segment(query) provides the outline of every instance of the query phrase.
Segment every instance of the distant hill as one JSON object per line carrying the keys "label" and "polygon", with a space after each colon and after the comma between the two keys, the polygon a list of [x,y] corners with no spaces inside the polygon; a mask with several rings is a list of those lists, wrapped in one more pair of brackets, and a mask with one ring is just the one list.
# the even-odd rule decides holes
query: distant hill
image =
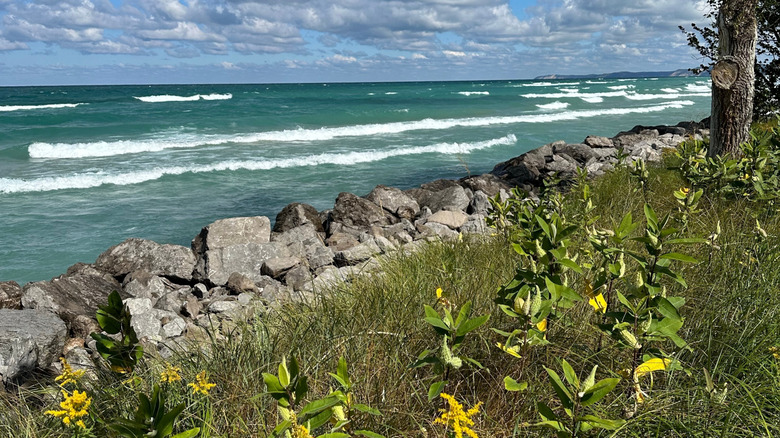
{"label": "distant hill", "polygon": [[686,69],[678,69],[678,70],[662,72],[629,72],[625,71],[599,74],[575,75],[564,75],[554,74],[538,76],[533,79],[539,80],[564,79],[616,79],[639,78],[653,78],[676,77],[709,76],[709,72],[705,72],[699,75],[695,75],[695,74]]}

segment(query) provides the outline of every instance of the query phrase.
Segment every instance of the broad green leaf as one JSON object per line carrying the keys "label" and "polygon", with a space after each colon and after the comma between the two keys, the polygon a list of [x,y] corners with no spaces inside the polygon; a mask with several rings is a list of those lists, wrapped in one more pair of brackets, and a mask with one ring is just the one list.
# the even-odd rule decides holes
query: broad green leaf
{"label": "broad green leaf", "polygon": [[377,416],[381,416],[383,415],[378,409],[372,408],[364,404],[357,403],[352,406],[352,408],[361,412],[367,413],[371,415]]}
{"label": "broad green leaf", "polygon": [[320,435],[318,435],[318,438],[350,438],[350,435],[346,433],[340,432],[331,432],[333,433],[328,433]]}
{"label": "broad green leaf", "polygon": [[577,263],[570,259],[559,259],[558,263],[574,271],[579,274],[582,274],[583,272],[579,265]]}
{"label": "broad green leaf", "polygon": [[648,223],[648,227],[654,230],[658,230],[658,220],[656,214],[652,208],[649,204],[644,204],[644,210],[645,216]]}
{"label": "broad green leaf", "polygon": [[384,436],[374,432],[366,430],[356,430],[352,433],[359,436],[364,436],[368,438],[385,438]]}
{"label": "broad green leaf", "polygon": [[689,263],[698,263],[698,260],[692,257],[685,254],[679,253],[667,253],[660,256],[660,259],[667,259],[679,261]]}
{"label": "broad green leaf", "polygon": [[329,396],[322,399],[316,400],[309,403],[302,409],[299,415],[303,420],[301,421],[306,421],[311,418],[322,412],[327,410],[341,402],[337,397]]}
{"label": "broad green leaf", "polygon": [[564,408],[571,409],[573,408],[573,397],[571,393],[565,386],[561,380],[558,374],[553,370],[545,367],[545,369],[548,373],[552,385],[562,404]]}
{"label": "broad green leaf", "polygon": [[673,319],[674,320],[680,320],[682,319],[678,312],[677,307],[672,304],[669,300],[661,296],[656,296],[653,300],[657,309],[664,317]]}
{"label": "broad green leaf", "polygon": [[339,360],[337,367],[337,375],[340,377],[342,381],[346,383],[344,386],[347,388],[351,386],[351,383],[349,378],[347,364],[345,359],[342,355]]}
{"label": "broad green leaf", "polygon": [[439,316],[438,312],[430,306],[426,304],[424,307],[426,317],[434,317],[438,318]]}
{"label": "broad green leaf", "polygon": [[565,378],[568,383],[575,388],[579,390],[580,384],[579,378],[576,373],[569,363],[564,359],[561,363]]}
{"label": "broad green leaf", "polygon": [[434,383],[430,385],[428,392],[428,401],[432,401],[434,399],[439,396],[439,394],[443,391],[445,384],[446,386],[447,381],[434,382]]}
{"label": "broad green leaf", "polygon": [[283,388],[287,388],[290,384],[290,379],[288,371],[286,364],[284,359],[278,366],[278,380]]}
{"label": "broad green leaf", "polygon": [[197,436],[200,432],[200,428],[197,428],[197,427],[180,433],[173,436],[170,438],[191,438]]}
{"label": "broad green leaf", "polygon": [[623,426],[627,421],[619,419],[617,420],[613,420],[605,419],[591,415],[585,415],[579,418],[580,420],[588,423],[595,428],[599,428],[607,430],[616,430]]}
{"label": "broad green leaf", "polygon": [[622,380],[618,378],[608,378],[596,382],[593,386],[586,390],[581,398],[581,406],[588,406],[599,401],[607,394],[614,389],[615,386]]}
{"label": "broad green leaf", "polygon": [[158,426],[158,436],[165,437],[169,436],[173,431],[174,425],[176,417],[184,410],[186,404],[182,403],[175,407],[170,411],[162,416],[159,421]]}
{"label": "broad green leaf", "polygon": [[505,390],[514,392],[521,391],[525,390],[528,386],[528,382],[518,382],[512,378],[507,376],[503,379],[504,381]]}
{"label": "broad green leaf", "polygon": [[537,409],[543,421],[557,421],[558,417],[544,402],[537,402]]}
{"label": "broad green leaf", "polygon": [[263,379],[266,385],[268,393],[282,393],[286,394],[284,387],[280,383],[278,378],[272,374],[268,373],[262,373]]}
{"label": "broad green leaf", "polygon": [[456,327],[460,326],[463,321],[467,320],[471,313],[472,306],[472,302],[468,301],[462,306],[460,310],[457,318],[454,323],[455,328]]}
{"label": "broad green leaf", "polygon": [[469,319],[457,327],[456,336],[463,336],[468,333],[478,328],[487,322],[490,316],[491,315],[485,315],[470,319]]}
{"label": "broad green leaf", "polygon": [[443,320],[438,317],[427,317],[423,320],[432,326],[436,329],[440,329],[441,330],[445,333],[449,333],[450,329]]}

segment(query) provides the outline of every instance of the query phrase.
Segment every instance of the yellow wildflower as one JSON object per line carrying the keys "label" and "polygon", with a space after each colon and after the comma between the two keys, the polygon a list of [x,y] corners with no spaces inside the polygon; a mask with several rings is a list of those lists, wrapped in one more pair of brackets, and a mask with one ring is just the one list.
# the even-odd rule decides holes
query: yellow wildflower
{"label": "yellow wildflower", "polygon": [[62,381],[58,384],[62,387],[68,384],[77,384],[79,380],[84,374],[84,370],[78,370],[74,371],[71,366],[64,357],[60,357],[60,361],[62,365],[62,371],[59,376],[55,377],[55,381]]}
{"label": "yellow wildflower", "polygon": [[313,438],[309,431],[307,427],[303,425],[295,425],[292,429],[292,438]]}
{"label": "yellow wildflower", "polygon": [[91,398],[87,397],[87,393],[76,390],[70,395],[64,390],[62,392],[64,399],[60,404],[61,410],[50,410],[45,412],[46,415],[50,415],[58,418],[62,418],[62,422],[67,426],[75,425],[82,428],[87,428],[81,417],[88,416],[88,409],[91,403]]}
{"label": "yellow wildflower", "polygon": [[683,187],[679,189],[683,194],[688,195],[690,191],[690,189],[686,187]]}
{"label": "yellow wildflower", "polygon": [[441,417],[434,419],[434,424],[441,424],[448,428],[451,426],[456,438],[463,438],[464,433],[471,438],[478,438],[478,434],[469,427],[474,425],[474,421],[470,418],[477,414],[482,403],[481,401],[475,406],[467,411],[464,411],[462,405],[454,399],[454,397],[445,393],[439,395],[449,403],[449,410],[440,409]]}
{"label": "yellow wildflower", "polygon": [[778,346],[772,346],[774,347],[770,347],[769,350],[772,354],[772,356],[776,359],[780,359],[780,348],[776,347]]}
{"label": "yellow wildflower", "polygon": [[161,377],[160,379],[161,383],[171,383],[182,380],[180,375],[181,369],[180,367],[175,367],[170,364],[166,362],[166,369],[161,373]]}
{"label": "yellow wildflower", "polygon": [[541,332],[545,333],[547,329],[548,321],[546,317],[545,319],[544,319],[536,324],[536,328]]}
{"label": "yellow wildflower", "polygon": [[436,294],[437,300],[441,299],[442,297],[443,292],[442,288],[437,288],[436,290]]}
{"label": "yellow wildflower", "polygon": [[216,385],[213,383],[209,383],[206,375],[206,371],[201,371],[196,377],[196,383],[191,383],[187,384],[193,388],[193,393],[200,393],[204,395],[208,395],[209,391]]}

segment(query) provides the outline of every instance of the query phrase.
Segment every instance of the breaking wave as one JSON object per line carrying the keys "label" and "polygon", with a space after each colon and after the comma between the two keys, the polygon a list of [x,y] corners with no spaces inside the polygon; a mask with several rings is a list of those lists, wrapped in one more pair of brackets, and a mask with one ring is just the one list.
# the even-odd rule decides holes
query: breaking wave
{"label": "breaking wave", "polygon": [[150,103],[173,102],[182,102],[204,100],[208,101],[219,100],[228,100],[233,98],[232,93],[228,93],[224,94],[210,94],[204,95],[198,94],[190,96],[164,95],[140,96],[141,97],[134,96],[135,99],[145,102]]}
{"label": "breaking wave", "polygon": [[68,108],[72,108],[76,107],[80,105],[87,105],[84,103],[77,103],[73,104],[53,104],[31,105],[0,105],[0,112],[20,111],[25,110],[52,109]]}
{"label": "breaking wave", "polygon": [[[188,148],[228,144],[249,144],[261,142],[303,142],[324,141],[336,138],[384,135],[420,130],[443,130],[455,127],[471,127],[523,123],[542,123],[619,114],[657,112],[672,108],[682,108],[695,102],[682,100],[667,102],[657,105],[633,108],[612,108],[593,110],[568,111],[552,114],[542,114],[450,119],[427,119],[412,121],[377,124],[354,125],[341,127],[326,127],[315,129],[302,129],[228,135],[175,135],[159,139],[107,141],[84,143],[34,143],[28,146],[28,153],[31,158],[66,159],[92,157],[103,157],[119,155],[162,151],[167,149]],[[580,98],[588,95],[573,95]],[[572,97],[570,93],[561,97]]]}
{"label": "breaking wave", "polygon": [[279,159],[238,161],[224,161],[204,166],[182,166],[160,167],[133,172],[116,173],[96,172],[74,174],[68,176],[37,178],[28,180],[0,178],[0,193],[36,192],[69,189],[85,189],[107,184],[120,185],[129,185],[159,179],[167,175],[179,175],[189,173],[203,173],[225,171],[247,170],[252,171],[322,165],[326,164],[345,165],[374,162],[393,157],[433,153],[444,154],[467,154],[474,151],[500,145],[511,145],[517,142],[516,136],[511,134],[504,137],[471,143],[441,143],[425,146],[402,147],[397,149],[339,153],[327,153]]}

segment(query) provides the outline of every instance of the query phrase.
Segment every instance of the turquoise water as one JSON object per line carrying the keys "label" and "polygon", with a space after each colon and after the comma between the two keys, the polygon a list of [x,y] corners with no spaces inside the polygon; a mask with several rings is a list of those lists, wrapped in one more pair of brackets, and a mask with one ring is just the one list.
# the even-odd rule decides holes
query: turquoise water
{"label": "turquoise water", "polygon": [[73,87],[0,87],[0,280],[24,282],[47,279],[60,274],[75,262],[92,262],[105,249],[131,236],[187,245],[202,227],[219,218],[246,215],[264,215],[272,217],[289,202],[307,202],[320,209],[331,208],[338,193],[345,190],[362,195],[378,184],[409,188],[437,178],[454,178],[487,172],[497,163],[554,140],[581,141],[586,135],[613,135],[636,125],[673,124],[683,120],[700,120],[709,114],[710,96],[708,80],[701,78],[673,78],[669,79],[391,83],[334,84],[114,86]]}

